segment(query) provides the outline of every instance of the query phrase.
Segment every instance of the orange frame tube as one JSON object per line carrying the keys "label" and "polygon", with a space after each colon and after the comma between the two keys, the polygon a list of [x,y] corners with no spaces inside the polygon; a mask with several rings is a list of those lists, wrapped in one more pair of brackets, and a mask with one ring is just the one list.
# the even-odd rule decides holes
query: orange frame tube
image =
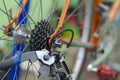
{"label": "orange frame tube", "polygon": [[[19,7],[13,19],[11,21],[10,19],[9,25],[8,23],[5,27],[5,30],[9,31],[7,30],[13,25],[14,21],[17,27],[17,20],[20,14],[23,10],[23,8]],[[27,5],[26,4],[28,3],[28,0],[23,0],[23,7]]]}
{"label": "orange frame tube", "polygon": [[[95,49],[99,40],[99,38],[94,36],[94,32],[95,32],[99,23],[101,15],[100,17],[100,14],[96,11],[93,12],[92,22],[91,31],[90,44],[91,42],[94,46],[94,50]],[[99,7],[100,3],[103,1],[101,0],[94,0],[94,9]]]}
{"label": "orange frame tube", "polygon": [[66,1],[63,8],[60,18],[59,22],[58,23],[57,27],[55,31],[50,37],[50,43],[51,41],[56,34],[61,30],[66,16],[67,12],[70,2],[70,0],[66,0]]}
{"label": "orange frame tube", "polygon": [[[94,14],[92,22],[91,35],[90,42],[94,45],[94,49],[96,47],[99,40],[99,38],[94,36],[95,35],[93,35],[96,30],[98,24],[100,20],[100,17],[99,13],[98,13],[94,11],[93,16]],[[108,14],[108,20],[105,22],[109,22],[106,24],[108,24],[113,21],[120,7],[120,0],[115,0],[115,1],[112,6]],[[103,0],[94,0],[94,8],[100,7],[99,6],[102,1]],[[104,26],[103,25],[103,27],[104,27]]]}
{"label": "orange frame tube", "polygon": [[112,6],[108,15],[110,23],[112,21],[113,21],[117,13],[120,8],[120,0],[116,0]]}

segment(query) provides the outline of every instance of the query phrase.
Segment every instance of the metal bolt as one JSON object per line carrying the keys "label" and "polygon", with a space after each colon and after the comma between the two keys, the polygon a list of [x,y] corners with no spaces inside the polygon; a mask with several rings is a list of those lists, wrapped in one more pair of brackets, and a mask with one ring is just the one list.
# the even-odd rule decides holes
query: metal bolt
{"label": "metal bolt", "polygon": [[50,56],[49,55],[45,55],[44,58],[47,62],[50,58]]}

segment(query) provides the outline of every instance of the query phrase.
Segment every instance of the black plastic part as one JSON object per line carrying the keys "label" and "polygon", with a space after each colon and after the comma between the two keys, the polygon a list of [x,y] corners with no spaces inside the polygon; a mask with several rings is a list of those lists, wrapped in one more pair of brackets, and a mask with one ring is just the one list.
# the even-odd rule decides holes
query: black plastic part
{"label": "black plastic part", "polygon": [[55,50],[55,51],[52,52],[51,55],[56,57],[54,58],[56,59],[55,62],[58,63],[61,58],[60,54],[61,52]]}

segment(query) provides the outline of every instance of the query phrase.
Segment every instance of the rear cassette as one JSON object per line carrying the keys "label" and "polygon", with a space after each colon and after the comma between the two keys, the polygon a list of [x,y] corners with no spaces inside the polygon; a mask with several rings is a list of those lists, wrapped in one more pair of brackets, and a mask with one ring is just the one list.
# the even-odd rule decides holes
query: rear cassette
{"label": "rear cassette", "polygon": [[41,22],[38,22],[36,26],[35,24],[35,28],[32,32],[29,46],[31,47],[29,48],[33,51],[36,50],[40,50],[46,48],[44,49],[48,49],[49,48],[48,44],[50,36],[53,32],[53,28],[52,28],[50,23],[49,22],[45,20],[41,20]]}

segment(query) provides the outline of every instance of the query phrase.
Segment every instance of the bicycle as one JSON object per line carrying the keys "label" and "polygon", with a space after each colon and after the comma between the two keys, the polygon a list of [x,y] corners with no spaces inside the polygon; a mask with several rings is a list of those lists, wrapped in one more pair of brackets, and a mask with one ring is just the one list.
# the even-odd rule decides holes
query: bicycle
{"label": "bicycle", "polygon": [[[61,27],[57,28],[57,31],[54,34],[53,33],[51,38],[54,38],[54,36],[56,37],[55,35],[56,35],[56,33],[60,31],[60,29],[58,29],[62,27],[62,24],[60,24],[64,22],[65,15],[66,13],[62,13],[62,15],[63,17],[60,17],[60,22],[59,22],[59,25]],[[59,46],[60,47],[61,44],[59,44],[59,41],[61,41],[61,39],[58,38],[58,39],[56,39],[56,41],[53,42],[57,42],[54,45],[55,48],[57,46],[58,47]],[[19,54],[15,56],[15,57],[10,59],[11,62],[11,59],[13,60],[15,60],[15,58],[18,58],[18,56],[24,56],[24,55]],[[46,23],[46,24],[49,24],[47,21],[44,20],[39,23],[38,23],[39,26],[40,24]],[[46,46],[43,46],[41,47],[40,45],[39,48],[45,47],[48,48],[48,50],[50,49],[51,46],[47,45],[47,47]],[[60,53],[58,52],[55,53],[55,54],[53,54],[54,56],[60,56]],[[50,65],[45,63],[45,61],[42,61],[42,58],[41,57],[36,59],[38,59],[41,60],[43,63],[47,65]],[[48,52],[45,50],[39,52],[39,53],[42,53],[42,52],[44,53],[44,52],[46,52],[45,54]],[[34,54],[33,56],[37,55],[38,56],[37,52],[33,52]],[[27,34],[26,36],[24,36],[24,37],[28,37],[29,39],[30,35]],[[47,32],[50,34],[52,33],[52,29],[50,29],[50,33],[49,33],[49,31]],[[18,64],[19,63],[19,60],[16,60],[16,64]],[[67,30],[67,31],[70,31],[72,34],[73,35],[73,32],[71,30]],[[53,44],[51,43],[52,39],[50,41],[48,41],[49,44]],[[50,56],[47,56],[48,59],[49,61],[49,57],[50,57],[50,59],[52,58]],[[65,12],[67,11],[67,8],[65,8],[63,10],[65,10]],[[23,35],[17,34],[17,37],[19,35],[23,37]],[[19,30],[19,26],[18,26],[18,29],[16,28],[16,31]],[[69,0],[68,3],[66,2],[68,8]],[[70,72],[69,71],[67,71],[68,74],[70,74]],[[52,13],[54,13],[55,12],[55,9],[53,11]],[[29,17],[30,18],[30,16],[28,14],[27,17]],[[26,31],[27,33],[30,33],[29,31]],[[57,34],[58,35],[63,32],[61,32]],[[28,53],[29,54],[32,55],[32,53]],[[40,55],[40,56],[45,56],[45,55]],[[34,24],[34,21],[31,19],[31,21],[33,21]],[[34,47],[31,48],[34,50]],[[35,42],[31,40],[31,42]],[[25,57],[27,53],[25,54]],[[6,68],[3,66],[3,68]],[[67,45],[69,46],[70,44]],[[43,14],[41,14],[42,16]],[[33,30],[34,32],[35,30]],[[27,51],[27,49],[25,49]],[[24,58],[22,58],[24,60]],[[47,69],[49,68],[47,67]],[[23,13],[26,14],[26,13]],[[14,33],[15,36],[15,33]],[[37,33],[35,34],[36,35]],[[22,7],[21,8],[22,9]],[[23,9],[24,10],[24,8]],[[48,17],[50,17],[48,16]],[[71,39],[72,40],[72,38]],[[63,41],[63,42],[65,42]],[[37,43],[35,45],[37,44]],[[90,46],[91,47],[91,45]],[[58,53],[56,54],[56,53]],[[29,58],[31,58],[29,57]],[[64,61],[63,62],[64,63]],[[9,67],[7,66],[7,67]],[[55,6],[56,6],[56,5]],[[54,7],[55,8],[55,7]],[[64,12],[64,11],[63,11]],[[9,16],[9,15],[8,15]],[[24,22],[24,21],[23,21]],[[64,31],[63,31],[64,32]],[[17,32],[16,32],[17,33]],[[34,35],[33,35],[34,36]],[[49,38],[49,37],[48,37]],[[46,42],[45,42],[46,43]],[[66,42],[65,43],[66,43]],[[71,43],[71,42],[70,42]],[[89,47],[89,46],[88,47]],[[93,47],[93,46],[92,46]],[[18,52],[19,53],[19,52]],[[54,53],[54,52],[53,52]],[[35,57],[36,58],[36,57]],[[31,60],[32,61],[32,60]],[[33,60],[34,61],[34,60]],[[51,60],[52,61],[52,60]],[[53,60],[54,61],[54,60]],[[18,62],[17,61],[18,61]],[[83,61],[82,61],[83,62]],[[6,63],[6,62],[5,62]],[[28,64],[29,65],[29,64]],[[65,66],[65,65],[64,65]],[[82,65],[81,65],[82,66]],[[67,70],[67,69],[66,70]],[[43,73],[43,72],[42,72]],[[43,76],[44,76],[44,75]]]}
{"label": "bicycle", "polygon": [[[51,52],[51,45],[55,47],[59,47],[62,45],[58,42],[62,40],[58,38],[56,39],[57,36],[64,32],[68,31],[72,33],[71,39],[69,43],[67,43],[67,46],[69,46],[73,38],[73,31],[69,29],[68,29],[61,31],[62,25],[64,21],[64,20],[70,0],[66,0],[64,8],[63,8],[61,16],[59,21],[58,26],[54,33],[53,34],[53,30],[50,25],[48,21],[44,20],[41,21],[36,24],[36,21],[33,20],[31,16],[27,13],[24,7],[25,7],[29,0],[21,0],[22,5],[17,1],[15,0],[15,2],[19,7],[17,12],[13,19],[9,10],[9,12],[8,14],[6,7],[5,0],[3,0],[4,8],[5,6],[5,12],[1,7],[0,11],[4,13],[4,15],[7,15],[9,23],[9,24],[5,26],[5,28],[4,33],[9,36],[13,36],[15,39],[15,43],[21,43],[17,45],[18,51],[18,52],[15,51],[14,53],[19,53],[14,55],[11,58],[2,62],[1,63],[1,69],[5,69],[12,66],[13,65],[19,64],[20,62],[26,60],[24,59],[34,58],[38,59],[42,62],[44,67],[42,68],[46,67],[46,69],[50,69],[45,65],[49,65],[50,66],[54,61],[55,65],[52,67],[59,68],[61,69],[61,67],[64,69],[61,73],[59,70],[57,71],[53,71],[54,73],[53,72],[52,76],[57,78],[58,80],[62,78],[60,78],[58,77],[67,78],[65,79],[70,78],[70,73],[64,61],[64,59],[63,55],[59,52],[55,51]],[[42,37],[43,35],[44,40],[43,42],[39,42],[39,44],[36,48],[37,41],[33,41],[37,38],[37,40],[40,36]],[[46,48],[47,50],[40,51],[40,53],[42,52],[46,52],[45,55],[41,55],[36,54],[37,52],[34,52],[33,52],[35,50],[43,50],[41,49]],[[32,28],[30,24],[37,26],[38,28],[33,29],[35,30],[31,30],[26,29],[25,27],[22,26],[30,26],[30,29]],[[21,42],[27,42],[23,40],[26,38],[29,39],[30,37],[30,41],[29,45],[28,45],[24,47],[24,43]],[[48,61],[52,59],[52,63],[47,62],[47,63],[42,59],[44,58],[39,56],[44,56]],[[37,12],[41,13],[41,19],[43,19],[42,7],[42,3],[40,5],[41,9],[42,10]],[[53,10],[47,18],[51,17],[51,14],[55,12],[55,9],[56,5],[54,5],[53,8],[54,8]],[[23,10],[23,15],[24,15],[22,19],[19,18],[18,18],[22,12]],[[35,36],[39,34],[35,31],[37,31],[40,33],[44,33],[44,34],[43,34],[38,37]],[[6,79],[5,78],[7,74],[10,69],[7,70],[5,77],[4,75],[2,79]],[[16,76],[12,76],[14,77],[11,80],[20,78]],[[54,56],[59,57],[57,58],[61,57],[60,58],[58,61],[56,58],[56,61]],[[39,29],[40,28],[39,25],[42,26],[43,26],[41,30],[39,31],[38,31]],[[32,21],[30,22],[25,20],[28,18]],[[11,27],[11,25],[12,27],[14,22],[15,24],[15,28]],[[29,51],[31,50],[32,50],[32,52],[30,52],[26,53],[24,52]],[[43,76],[42,79],[45,79],[45,75],[41,75]],[[4,40],[7,38],[3,38],[4,36],[0,38]],[[51,54],[48,55],[47,49]],[[45,34],[44,32],[44,31],[48,31],[47,32],[47,34]],[[31,57],[27,57],[27,55],[31,55]],[[35,7],[32,9],[34,10],[37,8]],[[28,63],[28,67],[30,65],[32,65]],[[59,73],[59,75],[54,74],[57,73]],[[34,62],[34,60],[29,59],[32,61]],[[34,54],[32,58],[32,53]],[[63,62],[58,62],[61,60]],[[36,4],[38,4],[37,2],[36,0]],[[20,56],[22,56],[21,58],[20,60]],[[39,1],[42,2],[42,0]],[[39,17],[38,20],[40,20]],[[18,19],[19,22],[17,22]],[[35,55],[37,56],[38,55],[36,58]],[[49,39],[50,36],[50,41]],[[23,53],[25,54],[20,54]],[[4,58],[5,59],[8,57]],[[2,65],[5,64],[7,65]],[[40,72],[43,73],[45,72]],[[46,74],[47,76],[47,71]],[[26,76],[25,79],[27,78]],[[35,15],[37,15],[36,13]],[[55,38],[55,42],[54,40]],[[20,49],[20,53],[19,51]],[[56,1],[57,3],[57,0]],[[19,20],[20,19],[20,22]],[[25,23],[27,24],[24,24]],[[53,35],[50,35],[51,34]],[[43,44],[44,43],[46,44]],[[15,45],[16,47],[16,44]],[[29,49],[30,47],[30,50]],[[28,69],[29,71],[29,68]]]}

